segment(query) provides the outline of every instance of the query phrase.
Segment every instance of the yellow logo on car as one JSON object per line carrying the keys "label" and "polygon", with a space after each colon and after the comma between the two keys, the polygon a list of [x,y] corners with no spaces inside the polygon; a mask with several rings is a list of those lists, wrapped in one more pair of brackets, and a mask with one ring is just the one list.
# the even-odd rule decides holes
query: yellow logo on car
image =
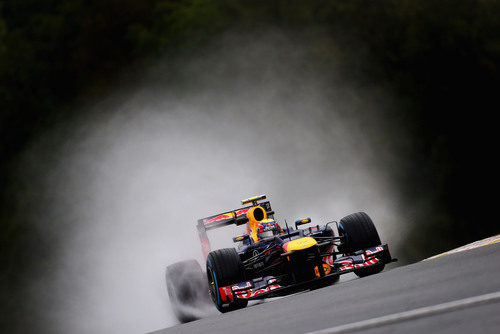
{"label": "yellow logo on car", "polygon": [[295,240],[293,240],[287,243],[283,246],[285,252],[289,252],[293,250],[300,250],[309,248],[317,244],[317,242],[314,238],[310,237],[305,237]]}
{"label": "yellow logo on car", "polygon": [[[323,269],[325,274],[326,275],[330,274],[331,271],[331,267],[327,264],[322,264]],[[315,274],[318,278],[319,277],[321,276],[319,270],[318,266],[317,266],[314,268]]]}

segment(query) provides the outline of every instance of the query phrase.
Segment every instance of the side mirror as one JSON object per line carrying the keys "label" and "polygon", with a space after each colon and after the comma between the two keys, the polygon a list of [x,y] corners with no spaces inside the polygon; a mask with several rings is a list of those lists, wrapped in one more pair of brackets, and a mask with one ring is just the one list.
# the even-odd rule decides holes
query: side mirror
{"label": "side mirror", "polygon": [[295,223],[295,224],[296,230],[298,226],[310,223],[311,221],[311,219],[309,218],[303,218],[305,219],[297,220]]}
{"label": "side mirror", "polygon": [[243,234],[245,235],[241,235],[233,238],[233,242],[238,242],[247,240],[251,237],[247,234]]}

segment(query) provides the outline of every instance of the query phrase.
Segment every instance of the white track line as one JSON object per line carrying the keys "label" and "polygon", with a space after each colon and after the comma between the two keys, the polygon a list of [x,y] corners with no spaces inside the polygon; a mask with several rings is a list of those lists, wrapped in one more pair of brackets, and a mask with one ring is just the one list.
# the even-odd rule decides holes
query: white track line
{"label": "white track line", "polygon": [[482,295],[431,306],[416,309],[408,311],[370,319],[358,322],[333,327],[307,333],[308,334],[325,334],[342,333],[390,324],[396,322],[418,318],[451,311],[483,303],[486,303],[500,300],[500,291]]}

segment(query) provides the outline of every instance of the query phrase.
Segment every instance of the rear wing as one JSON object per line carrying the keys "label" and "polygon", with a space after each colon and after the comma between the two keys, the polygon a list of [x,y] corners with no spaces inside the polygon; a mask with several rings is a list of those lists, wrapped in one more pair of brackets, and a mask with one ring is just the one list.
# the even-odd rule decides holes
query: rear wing
{"label": "rear wing", "polygon": [[[227,226],[235,224],[237,226],[242,225],[248,222],[247,213],[253,207],[259,205],[265,210],[268,217],[273,218],[274,212],[269,201],[258,203],[255,199],[251,205],[223,213],[199,219],[197,223],[197,228],[203,252],[206,258],[211,249],[210,243],[206,231]],[[241,201],[245,204],[245,201]]]}

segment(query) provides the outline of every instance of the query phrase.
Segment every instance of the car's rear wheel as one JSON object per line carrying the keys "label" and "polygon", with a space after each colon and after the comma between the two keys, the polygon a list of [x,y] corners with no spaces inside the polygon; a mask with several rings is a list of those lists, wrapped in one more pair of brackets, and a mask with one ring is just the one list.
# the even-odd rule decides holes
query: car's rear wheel
{"label": "car's rear wheel", "polygon": [[[339,247],[339,251],[345,254],[350,254],[356,251],[365,249],[377,246],[381,244],[380,238],[376,228],[371,219],[365,212],[358,212],[347,216],[341,219],[339,223],[339,233],[344,239],[344,243]],[[354,270],[355,274],[362,277],[378,273],[384,269],[385,265],[383,263],[365,268]]]}
{"label": "car's rear wheel", "polygon": [[227,312],[246,307],[249,301],[245,300],[237,300],[227,304],[224,303],[220,294],[219,288],[222,287],[245,281],[245,271],[243,265],[237,252],[234,248],[226,248],[210,252],[207,258],[207,275],[210,295],[215,305],[220,312]]}
{"label": "car's rear wheel", "polygon": [[205,276],[199,263],[195,260],[188,260],[175,263],[166,267],[166,280],[167,288],[171,305],[174,312],[179,321],[183,323],[196,320],[200,317],[195,310],[205,304],[206,306],[209,302],[207,291],[208,287],[206,281]]}

